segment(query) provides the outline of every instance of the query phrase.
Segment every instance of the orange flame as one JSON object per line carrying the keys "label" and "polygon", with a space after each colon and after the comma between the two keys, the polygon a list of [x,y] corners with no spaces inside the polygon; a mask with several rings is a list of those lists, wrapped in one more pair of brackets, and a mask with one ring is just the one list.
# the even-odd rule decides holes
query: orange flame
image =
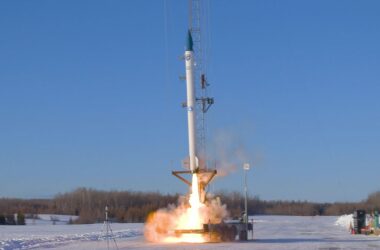
{"label": "orange flame", "polygon": [[[200,202],[200,197],[198,179],[198,175],[193,173],[192,178],[192,191],[190,195],[189,201],[190,207],[184,212],[186,213],[181,214],[178,220],[178,224],[176,225],[175,229],[203,229],[203,219],[201,215],[201,210],[205,205]],[[181,235],[178,237],[169,237],[163,240],[166,242],[183,242],[198,243],[205,242],[204,238],[201,234],[191,233],[186,233]]]}
{"label": "orange flame", "polygon": [[177,235],[175,234],[175,230],[184,230],[203,229],[203,224],[204,220],[202,214],[202,210],[205,206],[200,200],[200,194],[198,178],[198,174],[192,174],[192,180],[191,193],[189,199],[190,208],[183,205],[169,211],[164,210],[160,210],[149,216],[145,229],[145,235],[148,240],[158,242],[174,243],[178,242],[201,243],[206,241],[201,234],[191,233],[184,233]]}
{"label": "orange flame", "polygon": [[192,178],[192,183],[190,196],[187,204],[181,202],[179,206],[170,205],[166,208],[160,209],[149,215],[145,227],[144,233],[147,240],[153,242],[175,243],[177,242],[200,243],[205,242],[210,240],[210,238],[197,233],[182,233],[176,234],[176,230],[194,230],[203,229],[203,223],[220,223],[228,214],[225,204],[223,206],[219,198],[210,199],[211,197],[208,198],[208,202],[205,204],[200,201],[200,193],[203,190],[199,190],[199,175],[193,173]]}

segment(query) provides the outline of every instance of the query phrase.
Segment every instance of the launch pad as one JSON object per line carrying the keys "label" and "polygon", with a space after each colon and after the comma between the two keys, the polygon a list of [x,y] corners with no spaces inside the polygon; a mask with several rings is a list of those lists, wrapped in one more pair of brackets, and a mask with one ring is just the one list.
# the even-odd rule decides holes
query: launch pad
{"label": "launch pad", "polygon": [[238,240],[243,241],[247,240],[248,232],[253,230],[253,224],[251,223],[246,224],[239,221],[223,221],[222,223],[212,224],[203,224],[203,229],[178,229],[174,231],[177,237],[184,234],[197,234],[202,235],[206,242],[222,242],[233,241]]}
{"label": "launch pad", "polygon": [[196,174],[200,177],[198,185],[199,185],[199,190],[203,191],[200,194],[201,202],[205,203],[205,191],[206,187],[212,180],[217,174],[217,170],[213,170],[203,169],[198,168],[195,172],[189,171],[191,170],[176,171],[172,171],[172,174],[182,181],[190,187],[192,186],[192,182],[182,176],[183,175],[189,175]]}

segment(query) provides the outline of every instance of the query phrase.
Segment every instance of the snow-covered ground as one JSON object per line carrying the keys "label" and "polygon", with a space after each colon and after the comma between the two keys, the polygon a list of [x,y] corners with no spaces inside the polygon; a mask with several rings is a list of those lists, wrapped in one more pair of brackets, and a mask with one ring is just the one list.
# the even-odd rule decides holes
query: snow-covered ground
{"label": "snow-covered ground", "polygon": [[344,227],[345,228],[350,228],[350,226],[352,227],[354,222],[353,221],[353,214],[346,214],[348,215],[343,215],[338,218],[335,223],[335,225]]}
{"label": "snow-covered ground", "polygon": [[[87,242],[92,242],[93,246],[87,249],[102,249],[105,245],[106,241],[104,224],[74,225],[63,225],[41,224],[35,224],[37,225],[15,226],[0,226],[0,249],[42,249],[63,247],[63,249],[82,249],[81,245]],[[111,225],[116,241],[117,243],[121,239],[125,239],[142,235],[143,224],[126,224],[116,223]]]}
{"label": "snow-covered ground", "polygon": [[[349,234],[348,229],[344,223],[338,223],[338,217],[308,217],[286,216],[255,216],[254,237],[247,242],[213,243],[199,244],[162,244],[146,242],[143,236],[143,224],[121,224],[117,223],[111,224],[117,245],[119,249],[207,249],[211,250],[216,249],[235,249],[239,250],[250,249],[318,249],[322,250],[333,249],[380,249],[380,237]],[[107,244],[102,224],[80,225],[63,225],[41,224],[18,226],[0,226],[0,249],[95,249],[102,250],[107,249]],[[116,249],[113,240],[109,244],[110,249]]]}

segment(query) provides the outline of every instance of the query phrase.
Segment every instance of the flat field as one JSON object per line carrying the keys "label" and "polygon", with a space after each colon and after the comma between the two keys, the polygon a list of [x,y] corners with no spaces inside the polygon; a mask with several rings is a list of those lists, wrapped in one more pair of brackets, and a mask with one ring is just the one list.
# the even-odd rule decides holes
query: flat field
{"label": "flat field", "polygon": [[[317,217],[279,216],[254,216],[254,233],[253,238],[246,242],[235,242],[192,244],[185,243],[175,244],[151,243],[145,240],[143,234],[143,229],[144,225],[139,223],[131,224],[125,224],[115,223],[111,225],[118,249],[207,249],[211,250],[216,249],[233,249],[237,250],[244,249],[277,249],[335,249],[380,249],[380,237],[359,235],[351,235],[345,227],[336,225],[337,217]],[[25,226],[0,226],[0,249],[94,249],[101,250],[108,249],[107,243],[102,224],[79,225],[54,225],[46,223],[41,223],[29,224]],[[109,241],[109,249],[117,249],[113,240]]]}

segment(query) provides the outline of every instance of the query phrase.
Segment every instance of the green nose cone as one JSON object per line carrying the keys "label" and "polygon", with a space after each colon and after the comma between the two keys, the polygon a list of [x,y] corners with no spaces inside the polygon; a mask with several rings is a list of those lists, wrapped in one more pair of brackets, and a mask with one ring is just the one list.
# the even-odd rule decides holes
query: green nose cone
{"label": "green nose cone", "polygon": [[192,36],[190,30],[188,32],[186,46],[186,51],[193,51],[193,41]]}

